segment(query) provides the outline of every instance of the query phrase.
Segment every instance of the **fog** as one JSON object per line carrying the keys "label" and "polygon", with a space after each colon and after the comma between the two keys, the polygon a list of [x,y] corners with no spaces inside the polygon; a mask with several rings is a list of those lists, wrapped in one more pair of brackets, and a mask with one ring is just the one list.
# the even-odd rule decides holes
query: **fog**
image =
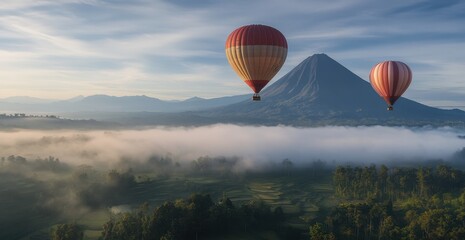
{"label": "fog", "polygon": [[191,128],[180,127],[174,128],[156,128],[141,130],[96,131],[44,131],[24,130],[0,132],[0,156],[19,155],[29,158],[43,158],[51,155],[60,159],[60,161],[72,164],[84,164],[96,166],[112,167],[123,159],[142,162],[154,155],[162,156],[167,154],[173,159],[180,162],[191,161],[203,156],[240,157],[243,167],[250,168],[269,162],[277,162],[287,158],[298,164],[308,163],[318,160],[339,164],[350,163],[377,163],[387,161],[447,159],[455,153],[465,147],[465,139],[459,136],[464,135],[464,131],[451,128],[421,128],[411,129],[399,127],[384,127],[380,126],[364,127],[335,127],[301,128],[283,126],[265,127],[230,125],[220,124],[208,126]]}
{"label": "fog", "polygon": [[[301,128],[282,126],[269,127],[243,126],[219,124],[201,127],[154,128],[141,130],[87,131],[68,130],[64,131],[16,130],[0,132],[0,188],[3,192],[0,202],[0,212],[8,212],[0,217],[0,224],[11,231],[2,234],[20,234],[25,228],[17,228],[15,223],[27,219],[36,219],[39,223],[43,218],[76,220],[94,210],[126,204],[136,205],[146,201],[147,196],[157,198],[158,190],[149,190],[151,182],[162,181],[170,176],[199,176],[229,177],[235,181],[254,171],[260,172],[270,170],[271,174],[289,173],[290,167],[296,171],[310,167],[316,169],[312,174],[329,166],[340,164],[374,164],[406,161],[415,162],[441,159],[447,161],[453,157],[465,161],[465,131],[451,128],[411,128],[374,126],[370,127],[335,127]],[[176,183],[187,193],[201,189],[195,182],[181,178]],[[168,196],[181,196],[184,191],[172,191]],[[148,184],[142,195],[138,194],[143,184]],[[114,212],[120,208],[109,208]]]}

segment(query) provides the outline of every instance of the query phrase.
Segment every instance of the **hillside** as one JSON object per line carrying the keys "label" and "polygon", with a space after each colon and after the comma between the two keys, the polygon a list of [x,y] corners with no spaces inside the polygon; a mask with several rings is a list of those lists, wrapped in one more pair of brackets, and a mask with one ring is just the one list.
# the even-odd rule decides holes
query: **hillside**
{"label": "hillside", "polygon": [[175,112],[194,111],[223,106],[242,101],[247,98],[246,95],[228,96],[224,97],[207,99],[196,97],[191,98],[181,101],[168,101],[146,96],[121,96],[121,97],[105,95],[100,94],[85,97],[80,96],[66,100],[51,100],[26,97],[13,97],[0,99],[0,112],[15,113],[19,112],[31,114],[43,113],[60,115],[74,113],[82,113],[77,115],[85,118],[92,117],[91,113],[114,112],[126,113],[133,112]]}
{"label": "hillside", "polygon": [[[386,103],[375,93],[370,84],[325,54],[316,54],[306,59],[284,76],[266,88],[262,92],[262,101],[256,103],[250,99],[250,95],[241,95],[207,99],[195,97],[182,101],[166,101],[145,96],[131,96],[117,97],[105,95],[97,95],[85,97],[79,97],[65,101],[49,102],[42,102],[34,99],[33,103],[27,102],[27,98],[20,103],[14,103],[10,101],[0,101],[0,111],[52,113],[70,119],[93,119],[99,121],[115,123],[125,127],[151,126],[158,125],[185,126],[194,126],[221,123],[263,125],[319,126],[328,125],[348,125],[352,126],[367,125],[414,126],[428,125],[465,127],[465,112],[457,109],[451,110],[445,110],[427,106],[405,98],[400,98],[396,103],[393,111],[386,111]],[[66,126],[74,124],[67,121]],[[53,126],[53,122],[47,124]]]}
{"label": "hillside", "polygon": [[437,124],[463,124],[465,120],[465,112],[458,110],[446,110],[430,107],[405,98],[398,99],[393,111],[386,111],[386,104],[373,90],[371,85],[325,54],[315,54],[305,60],[284,76],[262,92],[262,102],[254,102],[250,100],[214,109],[203,113],[211,117],[221,118],[222,121],[259,124],[280,124],[305,126],[310,125],[363,125],[367,124],[410,125]]}

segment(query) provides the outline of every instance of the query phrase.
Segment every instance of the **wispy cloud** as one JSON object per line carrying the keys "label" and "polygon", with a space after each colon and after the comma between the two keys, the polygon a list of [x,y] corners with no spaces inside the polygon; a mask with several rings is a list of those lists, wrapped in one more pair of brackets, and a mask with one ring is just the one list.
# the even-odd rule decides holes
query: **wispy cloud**
{"label": "wispy cloud", "polygon": [[[289,43],[288,60],[275,79],[283,75],[301,61],[314,53],[325,52],[364,78],[373,64],[382,60],[393,58],[404,60],[413,66],[415,76],[411,98],[426,102],[428,96],[415,90],[433,89],[441,94],[453,87],[457,93],[465,95],[461,82],[464,70],[460,63],[465,62],[465,58],[461,51],[465,38],[463,31],[458,31],[465,23],[465,4],[461,1],[422,1],[416,0],[381,2],[374,2],[366,0],[348,1],[308,1],[298,0],[284,1],[274,0],[244,1],[148,1],[144,0],[124,1],[86,0],[4,0],[0,7],[0,76],[3,80],[0,84],[0,95],[11,96],[23,92],[38,97],[48,97],[52,94],[59,98],[93,94],[97,92],[118,95],[143,94],[170,99],[183,98],[195,95],[213,97],[249,91],[229,67],[224,55],[224,40],[235,27],[252,23],[269,24],[279,29],[287,36]],[[37,88],[36,84],[56,89],[53,94],[45,88]],[[160,97],[161,92],[170,93]]]}

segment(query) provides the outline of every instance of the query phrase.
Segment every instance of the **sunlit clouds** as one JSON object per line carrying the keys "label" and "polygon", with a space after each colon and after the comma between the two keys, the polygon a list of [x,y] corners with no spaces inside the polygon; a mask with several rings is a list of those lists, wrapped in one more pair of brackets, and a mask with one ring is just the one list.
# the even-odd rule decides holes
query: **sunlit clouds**
{"label": "sunlit clouds", "polygon": [[461,79],[465,72],[460,63],[465,62],[464,47],[465,33],[458,31],[465,23],[465,3],[458,1],[393,1],[382,3],[365,0],[349,1],[237,1],[147,1],[143,0],[125,1],[85,0],[4,0],[0,5],[0,97],[27,95],[34,97],[64,99],[80,95],[104,94],[120,96],[127,95],[144,95],[165,99],[184,99],[195,96],[208,98],[248,93],[248,89],[230,68],[224,55],[224,42],[229,33],[241,25],[256,23],[271,25],[280,30],[288,38],[289,50],[287,62],[272,82],[282,76],[311,54],[324,52],[366,80],[369,71],[375,63],[385,60],[400,60],[410,65],[415,75],[411,87],[404,96],[432,105],[464,105],[461,101],[447,96],[452,88],[454,95],[465,97],[465,88]]}

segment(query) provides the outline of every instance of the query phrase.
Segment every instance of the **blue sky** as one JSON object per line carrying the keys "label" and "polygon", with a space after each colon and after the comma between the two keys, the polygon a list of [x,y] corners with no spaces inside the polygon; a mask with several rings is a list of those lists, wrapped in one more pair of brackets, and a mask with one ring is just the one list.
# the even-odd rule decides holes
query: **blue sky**
{"label": "blue sky", "polygon": [[184,99],[195,96],[207,98],[248,93],[251,91],[231,69],[224,55],[224,42],[229,33],[239,26],[255,23],[270,25],[278,29],[286,36],[289,46],[288,59],[272,83],[313,53],[325,53],[361,77],[366,80],[372,65],[384,60],[400,60],[410,65],[414,74],[413,82],[405,96],[417,101],[436,106],[465,104],[465,1],[457,0],[426,1],[414,0],[391,1],[351,0],[314,1],[304,0],[227,0],[208,0],[202,1],[178,0],[3,0],[0,4],[0,98],[22,95],[43,98],[65,99],[79,95],[106,94],[118,96],[131,95],[144,95],[165,99]]}

